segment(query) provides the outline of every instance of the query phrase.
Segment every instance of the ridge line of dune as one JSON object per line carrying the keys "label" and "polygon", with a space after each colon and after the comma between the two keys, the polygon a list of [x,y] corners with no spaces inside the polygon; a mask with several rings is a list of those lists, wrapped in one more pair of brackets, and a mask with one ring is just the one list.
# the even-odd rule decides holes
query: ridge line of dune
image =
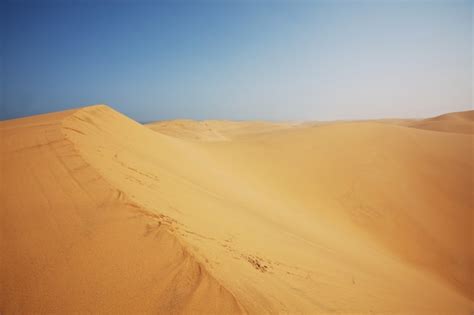
{"label": "ridge line of dune", "polygon": [[[442,279],[459,280],[463,291],[472,292],[470,264],[472,259],[470,226],[465,218],[470,218],[472,178],[466,170],[472,169],[471,138],[460,135],[422,132],[400,126],[407,121],[324,124],[325,128],[310,123],[289,132],[264,124],[245,124],[217,123],[211,127],[230,137],[228,142],[206,143],[206,129],[185,124],[174,129],[162,129],[178,136],[156,133],[106,105],[97,105],[0,123],[0,167],[6,180],[0,183],[0,247],[2,255],[0,272],[0,310],[8,313],[139,312],[177,313],[326,314],[330,312],[367,314],[371,313],[466,314],[472,311],[473,300]],[[187,141],[181,138],[194,135],[205,141]],[[445,275],[441,280],[430,268]],[[270,129],[268,134],[254,133]]]}
{"label": "ridge line of dune", "polygon": [[[128,117],[108,107],[103,107],[107,110],[95,112],[94,108],[84,108],[84,110],[76,112],[75,115],[81,115],[82,112],[87,114],[84,118],[90,118],[95,121],[95,118],[105,126],[108,126],[104,133],[100,132],[100,138],[96,138],[102,141],[107,141],[107,135],[114,135],[115,137],[109,139],[115,142],[115,145],[112,150],[114,153],[116,149],[127,151],[124,147],[119,146],[126,142],[130,148],[135,148],[133,141],[145,141],[145,137],[150,141],[149,145],[154,146],[155,145],[154,141],[149,140],[154,137],[149,134],[153,133],[148,129],[143,129],[143,125],[137,123]],[[374,122],[365,122],[361,125],[365,125],[367,128],[362,129],[362,138],[365,139],[368,134],[374,134],[369,132],[373,132],[373,127],[379,126],[382,128],[392,131],[414,129],[412,128],[401,128],[405,126],[390,125]],[[128,168],[132,166],[138,169],[132,169],[132,176],[138,176],[145,175],[142,171],[153,170],[144,164],[134,164],[137,159],[133,158],[128,160],[128,164],[122,164],[121,166]],[[178,144],[182,141],[174,141],[174,138],[171,142],[163,141],[161,133],[156,139],[161,139],[156,143],[162,150],[167,151],[173,148],[174,144]],[[331,129],[335,128],[336,131],[340,129],[340,125],[353,125],[353,122],[346,122],[346,124],[339,124],[339,127],[335,125],[325,125],[326,127]],[[140,147],[143,149],[138,157],[143,157],[145,152],[148,150],[147,145]],[[172,150],[173,154],[182,154],[182,152],[192,152],[190,151],[176,151]],[[74,137],[82,137],[80,133],[74,132]],[[130,131],[126,133],[121,133],[121,128]],[[108,159],[103,159],[107,164],[110,160],[110,155]],[[110,176],[115,176],[109,172],[105,172]],[[181,165],[178,164],[178,169],[174,169],[179,171]],[[134,174],[133,172],[141,173],[139,174]],[[80,123],[76,126],[82,126]],[[421,131],[416,133],[425,133]],[[121,185],[121,182],[116,182],[120,185]],[[109,120],[112,124],[108,124]],[[123,139],[124,136],[128,139]],[[173,156],[168,155],[168,158]],[[135,126],[139,127],[141,128],[135,128]],[[127,129],[128,127],[133,127],[129,129]],[[171,147],[167,145],[172,144]],[[130,126],[127,125],[131,122]],[[105,167],[103,171],[106,171]],[[89,152],[88,148],[87,152]]]}
{"label": "ridge line of dune", "polygon": [[[115,112],[136,123],[135,121],[124,115],[107,105],[99,104],[79,108],[71,111],[69,115],[63,117],[60,121],[60,130],[65,139],[70,142],[74,149],[83,161],[98,174],[103,181],[104,181],[117,192],[119,197],[123,204],[131,207],[135,209],[134,212],[138,212],[150,219],[151,223],[155,219],[159,220],[160,225],[165,227],[164,233],[166,233],[176,241],[180,246],[185,256],[187,256],[196,264],[198,268],[208,274],[210,278],[214,281],[222,288],[230,294],[240,309],[240,313],[245,314],[249,313],[240,302],[232,291],[232,290],[223,285],[201,261],[189,249],[189,245],[171,229],[173,218],[169,218],[171,222],[166,219],[163,220],[163,217],[168,218],[163,214],[156,211],[152,211],[132,200],[127,193],[113,185],[102,173],[99,169],[94,166],[81,152],[74,141],[63,130],[69,130],[80,134],[86,136],[82,131],[65,125],[65,119],[73,117],[77,119],[82,120],[77,114],[83,112],[89,112],[94,109],[101,108]],[[137,122],[137,127],[147,128],[138,123]],[[75,177],[71,174],[73,178]]]}

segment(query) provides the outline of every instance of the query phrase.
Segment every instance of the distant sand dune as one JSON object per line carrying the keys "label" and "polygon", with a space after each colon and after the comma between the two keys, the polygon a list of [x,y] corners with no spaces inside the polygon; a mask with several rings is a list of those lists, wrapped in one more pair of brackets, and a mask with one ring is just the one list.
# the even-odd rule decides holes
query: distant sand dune
{"label": "distant sand dune", "polygon": [[416,121],[412,121],[405,124],[407,126],[422,129],[437,131],[459,133],[470,134],[474,134],[474,111],[468,111],[464,112],[449,113],[432,118]]}
{"label": "distant sand dune", "polygon": [[214,141],[231,140],[247,136],[270,132],[283,129],[291,128],[300,125],[297,123],[271,122],[261,121],[225,121],[207,120],[203,121],[183,120],[173,120],[171,121],[163,121],[146,124],[149,128],[160,133],[187,140],[208,141]]}
{"label": "distant sand dune", "polygon": [[0,311],[7,313],[69,313],[73,312],[231,314],[237,313],[344,314],[469,314],[474,311],[473,158],[473,112],[455,113],[425,120],[346,122],[324,124],[210,121],[182,121],[160,122],[144,126],[103,105],[0,122],[1,152],[0,230],[1,272]]}

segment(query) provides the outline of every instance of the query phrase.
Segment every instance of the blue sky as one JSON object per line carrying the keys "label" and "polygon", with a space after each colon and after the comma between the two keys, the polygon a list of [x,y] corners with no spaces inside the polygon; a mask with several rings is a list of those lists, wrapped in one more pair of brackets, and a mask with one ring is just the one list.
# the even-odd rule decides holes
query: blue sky
{"label": "blue sky", "polygon": [[420,117],[468,109],[472,107],[472,27],[473,1],[236,1],[88,1],[24,1],[2,1],[0,32],[2,41],[0,79],[0,120],[94,104],[105,103],[140,121],[180,118],[206,119],[330,120],[393,117]]}

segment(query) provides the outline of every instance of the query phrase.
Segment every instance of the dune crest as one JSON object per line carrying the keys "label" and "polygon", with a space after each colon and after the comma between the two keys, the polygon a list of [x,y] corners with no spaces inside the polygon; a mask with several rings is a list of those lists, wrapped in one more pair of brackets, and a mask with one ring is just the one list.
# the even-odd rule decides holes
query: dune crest
{"label": "dune crest", "polygon": [[[240,313],[240,307],[234,297],[213,278],[172,233],[172,221],[168,218],[150,212],[131,202],[125,193],[110,185],[82,156],[67,134],[74,133],[85,135],[81,130],[65,122],[83,110],[79,110],[9,121],[0,123],[2,142],[2,186],[0,198],[2,202],[1,277],[1,297],[0,310],[9,313],[28,313],[37,312],[48,313],[99,312],[116,313],[120,312],[199,313]],[[86,108],[86,111],[112,110],[101,106]]]}
{"label": "dune crest", "polygon": [[[2,182],[1,297],[0,310],[7,312],[96,312],[229,313],[382,314],[468,314],[473,310],[472,159],[472,136],[463,132],[428,132],[408,126],[375,122],[322,124],[200,122],[184,121],[143,126],[106,106],[101,105],[75,110],[0,122]],[[472,120],[462,122],[472,126]]]}
{"label": "dune crest", "polygon": [[435,131],[448,132],[467,134],[474,134],[474,111],[465,111],[463,112],[459,112],[444,114],[436,117],[420,120],[414,121],[410,121],[404,124],[404,125],[415,128]]}

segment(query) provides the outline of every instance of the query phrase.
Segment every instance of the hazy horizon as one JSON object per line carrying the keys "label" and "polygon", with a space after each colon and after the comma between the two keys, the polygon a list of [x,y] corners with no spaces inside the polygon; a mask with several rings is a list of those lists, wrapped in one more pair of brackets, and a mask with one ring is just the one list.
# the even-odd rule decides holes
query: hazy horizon
{"label": "hazy horizon", "polygon": [[79,1],[59,2],[3,1],[1,60],[0,120],[96,104],[107,104],[139,121],[178,119],[281,120],[287,121],[425,117],[472,108],[472,22],[473,5],[471,1],[402,1],[226,2],[165,2]]}

